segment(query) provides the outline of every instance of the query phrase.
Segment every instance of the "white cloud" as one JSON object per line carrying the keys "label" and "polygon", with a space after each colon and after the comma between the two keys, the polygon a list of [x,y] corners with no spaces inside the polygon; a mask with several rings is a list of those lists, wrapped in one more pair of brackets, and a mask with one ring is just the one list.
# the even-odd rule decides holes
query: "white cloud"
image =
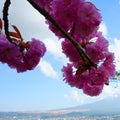
{"label": "white cloud", "polygon": [[73,90],[68,93],[63,96],[70,101],[72,101],[70,102],[76,105],[80,105],[89,103],[93,101],[92,99],[91,101],[91,97],[84,94],[83,94],[82,90]]}
{"label": "white cloud", "polygon": [[70,93],[64,94],[64,97],[70,101],[72,101],[73,104],[75,101],[75,104],[80,104],[78,105],[82,104],[86,103],[85,102],[83,98],[83,95],[81,94],[76,90],[71,90],[73,91],[68,92]]}
{"label": "white cloud", "polygon": [[61,62],[66,63],[68,60],[62,52],[61,43],[61,39],[59,42],[57,39],[53,39],[49,38],[47,39],[46,39],[43,41],[45,44],[47,48],[47,51],[51,53],[54,57],[55,59],[59,59]]}
{"label": "white cloud", "polygon": [[115,58],[116,70],[120,70],[120,40],[116,38],[114,39],[114,43],[109,46],[110,51],[113,52],[114,52],[115,56]]}
{"label": "white cloud", "polygon": [[78,91],[73,90],[72,92],[71,90],[71,94],[74,100],[80,103],[83,103],[83,101],[82,101],[80,96],[79,95]]}
{"label": "white cloud", "polygon": [[103,21],[100,25],[99,30],[98,31],[102,32],[103,36],[106,36],[107,34],[107,27]]}
{"label": "white cloud", "polygon": [[100,97],[102,98],[109,97],[116,97],[120,95],[120,91],[119,93],[120,89],[120,82],[116,82],[118,81],[115,82],[108,86],[105,86],[103,92]]}
{"label": "white cloud", "polygon": [[45,39],[44,42],[47,48],[47,51],[51,53],[56,56],[60,56],[59,57],[63,56],[62,52],[61,45],[60,41],[51,39],[49,38],[50,39]]}
{"label": "white cloud", "polygon": [[39,66],[41,70],[46,76],[56,79],[58,79],[58,74],[54,69],[51,64],[46,61],[41,60],[39,64]]}

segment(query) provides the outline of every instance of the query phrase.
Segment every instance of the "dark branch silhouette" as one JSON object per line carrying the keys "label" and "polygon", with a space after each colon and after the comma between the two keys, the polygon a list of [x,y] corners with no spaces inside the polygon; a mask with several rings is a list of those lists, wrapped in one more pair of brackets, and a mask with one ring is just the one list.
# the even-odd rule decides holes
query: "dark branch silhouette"
{"label": "dark branch silhouette", "polygon": [[80,44],[77,43],[71,35],[62,28],[63,27],[59,25],[61,24],[57,23],[57,22],[45,9],[39,6],[32,0],[27,0],[34,8],[48,20],[65,36],[65,39],[66,37],[68,41],[69,40],[73,45],[76,49],[82,58],[84,63],[85,57],[88,61],[87,66],[88,64],[88,62],[90,66],[97,66],[90,58],[85,52],[83,48],[82,48]]}

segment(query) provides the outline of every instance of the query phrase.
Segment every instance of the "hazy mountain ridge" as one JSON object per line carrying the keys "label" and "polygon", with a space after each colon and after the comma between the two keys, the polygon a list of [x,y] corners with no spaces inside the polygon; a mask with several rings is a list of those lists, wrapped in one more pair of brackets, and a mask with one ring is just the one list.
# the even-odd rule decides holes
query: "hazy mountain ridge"
{"label": "hazy mountain ridge", "polygon": [[92,115],[109,115],[116,114],[120,114],[120,97],[113,97],[115,98],[110,97],[110,98],[105,99],[92,103],[78,106],[74,107],[68,108],[57,110],[53,110],[49,111],[49,115],[53,117],[58,116],[62,117],[67,116],[74,116],[89,115],[87,116]]}
{"label": "hazy mountain ridge", "polygon": [[53,110],[40,111],[26,112],[10,112],[12,113],[8,112],[9,113],[5,112],[0,113],[0,116],[5,116],[9,114],[11,116],[26,116],[39,117],[45,119],[50,118],[54,118],[63,117],[61,118],[68,117],[72,117],[89,116],[99,116],[104,115],[102,116],[109,115],[120,115],[120,97],[115,97],[113,98],[112,97],[102,100],[89,104],[82,105],[74,107],[61,109]]}
{"label": "hazy mountain ridge", "polygon": [[115,108],[120,108],[120,97],[115,97],[113,98],[107,98],[93,103],[82,105],[71,108],[72,109],[81,109],[88,108],[92,110],[96,110],[97,108],[97,110],[104,109],[108,109],[112,108],[110,109]]}

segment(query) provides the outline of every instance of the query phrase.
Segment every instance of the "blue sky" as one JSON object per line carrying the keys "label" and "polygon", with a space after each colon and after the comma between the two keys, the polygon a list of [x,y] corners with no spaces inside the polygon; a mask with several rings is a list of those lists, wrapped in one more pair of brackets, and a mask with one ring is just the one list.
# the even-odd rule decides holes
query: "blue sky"
{"label": "blue sky", "polygon": [[[9,15],[10,24],[14,24],[17,25],[26,41],[31,39],[32,37],[37,38],[41,40],[46,44],[47,48],[47,52],[42,60],[41,60],[39,65],[33,71],[29,71],[24,73],[17,73],[16,70],[10,68],[5,64],[0,63],[0,75],[1,73],[0,82],[0,111],[33,111],[38,110],[53,109],[70,107],[88,103],[93,102],[97,100],[103,99],[107,97],[114,98],[120,95],[120,88],[119,84],[113,83],[111,81],[110,86],[105,86],[103,92],[100,96],[96,97],[90,97],[83,94],[82,91],[75,88],[72,88],[66,84],[63,80],[61,69],[63,65],[65,65],[67,60],[61,52],[61,48],[60,43],[55,35],[50,31],[45,23],[44,18],[35,10],[28,4],[26,0],[21,0],[19,1],[15,0],[11,0],[12,4],[10,8]],[[119,60],[120,56],[119,52],[120,50],[120,27],[119,29],[120,23],[120,0],[105,0],[107,1],[99,0],[90,0],[99,8],[102,15],[103,19],[100,29],[103,33],[110,43],[110,50],[114,52],[116,56],[116,62],[117,66],[116,69],[119,70],[120,64]],[[5,0],[1,0],[0,11],[0,17],[2,17],[2,7]],[[116,89],[116,84],[118,86]]]}

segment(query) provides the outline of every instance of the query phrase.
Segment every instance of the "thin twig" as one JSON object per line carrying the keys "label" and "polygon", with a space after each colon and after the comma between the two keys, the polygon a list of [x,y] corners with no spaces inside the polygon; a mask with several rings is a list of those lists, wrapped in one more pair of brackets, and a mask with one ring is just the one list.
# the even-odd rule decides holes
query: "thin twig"
{"label": "thin twig", "polygon": [[3,15],[4,27],[5,33],[8,40],[12,43],[13,43],[9,35],[9,28],[8,15],[9,5],[10,7],[11,1],[10,0],[6,0],[4,4],[3,11]]}

